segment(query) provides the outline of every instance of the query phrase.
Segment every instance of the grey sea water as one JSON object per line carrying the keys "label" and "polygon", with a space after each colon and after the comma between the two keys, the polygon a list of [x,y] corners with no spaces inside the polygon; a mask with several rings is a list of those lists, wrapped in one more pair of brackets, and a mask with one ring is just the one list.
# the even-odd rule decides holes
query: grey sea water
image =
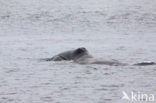
{"label": "grey sea water", "polygon": [[[0,79],[0,103],[127,103],[125,102],[131,103],[131,101],[123,100],[121,99],[123,96],[122,92],[124,91],[129,95],[132,91],[138,93],[152,94],[156,96],[156,66],[131,66],[132,64],[144,61],[156,61],[155,55],[156,49],[156,34],[155,36],[156,28],[156,0],[133,0],[129,1],[117,0],[72,0],[66,0],[62,1],[58,0],[28,0],[24,1],[18,0],[1,0],[0,3]],[[118,66],[96,65],[81,65],[71,62],[42,62],[38,59],[50,57],[56,54],[68,50],[77,48],[79,47],[86,47],[93,56],[109,60],[113,59],[130,64],[129,66]]]}

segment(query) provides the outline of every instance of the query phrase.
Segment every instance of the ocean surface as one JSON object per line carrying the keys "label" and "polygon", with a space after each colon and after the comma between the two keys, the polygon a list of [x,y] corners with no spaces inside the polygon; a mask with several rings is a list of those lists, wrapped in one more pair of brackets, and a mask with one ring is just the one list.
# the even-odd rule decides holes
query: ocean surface
{"label": "ocean surface", "polygon": [[[138,95],[145,94],[151,94],[155,96],[155,102],[149,102],[152,103],[156,103],[156,66],[133,66],[133,64],[145,61],[151,61],[156,62],[156,1],[154,0],[76,0],[4,0],[0,0],[0,103],[132,103],[131,100],[122,99],[124,90],[130,98],[131,92],[133,92]],[[86,47],[89,53],[95,57],[110,60],[114,59],[124,63],[128,63],[128,66],[118,66],[98,65],[92,64],[82,65],[71,62],[73,61],[64,62],[43,62],[38,59],[53,57],[52,56],[64,51],[78,48],[79,47]],[[138,99],[137,103],[147,103],[150,101],[139,101]]]}

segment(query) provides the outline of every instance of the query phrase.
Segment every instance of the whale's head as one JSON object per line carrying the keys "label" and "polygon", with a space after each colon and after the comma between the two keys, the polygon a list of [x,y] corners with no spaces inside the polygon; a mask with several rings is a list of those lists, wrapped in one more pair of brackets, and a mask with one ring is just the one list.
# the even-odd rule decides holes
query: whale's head
{"label": "whale's head", "polygon": [[77,59],[85,55],[89,55],[88,50],[84,47],[79,47],[81,48],[76,48],[78,49],[74,50],[73,55],[74,59]]}

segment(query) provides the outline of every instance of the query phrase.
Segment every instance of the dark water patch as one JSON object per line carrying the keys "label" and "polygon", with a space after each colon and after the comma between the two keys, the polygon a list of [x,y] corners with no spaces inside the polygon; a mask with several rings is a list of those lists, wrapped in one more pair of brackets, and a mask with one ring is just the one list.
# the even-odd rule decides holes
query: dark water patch
{"label": "dark water patch", "polygon": [[115,88],[118,87],[116,88],[120,87],[124,87],[124,84],[114,85],[115,84],[111,85],[101,85],[101,87],[113,87]]}
{"label": "dark water patch", "polygon": [[41,85],[46,85],[44,86],[49,85],[52,83],[41,83]]}
{"label": "dark water patch", "polygon": [[116,73],[114,72],[109,72],[111,73],[107,72],[109,73],[102,73],[105,75],[112,75]]}
{"label": "dark water patch", "polygon": [[40,99],[45,102],[50,102],[54,101],[52,97],[48,96],[44,96],[46,97],[41,97]]}
{"label": "dark water patch", "polygon": [[13,68],[13,69],[5,71],[7,72],[5,73],[10,73],[17,72],[20,70],[18,69]]}
{"label": "dark water patch", "polygon": [[5,20],[10,18],[10,15],[4,15],[0,17],[2,20]]}
{"label": "dark water patch", "polygon": [[106,88],[99,88],[95,90],[100,91],[114,91],[118,89]]}

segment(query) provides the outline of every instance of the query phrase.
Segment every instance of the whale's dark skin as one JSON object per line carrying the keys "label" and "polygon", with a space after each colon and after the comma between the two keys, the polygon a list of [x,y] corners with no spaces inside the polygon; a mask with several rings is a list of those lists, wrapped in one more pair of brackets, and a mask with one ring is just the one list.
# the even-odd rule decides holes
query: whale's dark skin
{"label": "whale's dark skin", "polygon": [[68,60],[66,61],[74,60],[82,56],[83,55],[88,55],[88,50],[87,52],[86,48],[82,47],[74,50],[72,50],[63,52],[56,55],[51,58],[47,58],[46,61],[57,61]]}
{"label": "whale's dark skin", "polygon": [[56,55],[51,58],[47,58],[44,60],[49,61],[61,61],[65,60],[63,61],[68,61],[72,60],[76,63],[83,64],[99,64],[114,65],[125,65],[116,61],[111,61],[99,60],[94,58],[89,54],[87,49],[83,47],[80,48],[76,48],[78,49],[63,52]]}
{"label": "whale's dark skin", "polygon": [[[89,54],[87,49],[83,47],[79,47],[81,48],[76,48],[78,49],[63,52],[56,55],[51,58],[47,58],[44,60],[49,61],[63,61],[63,60],[67,61],[71,61],[71,60],[75,62],[75,63],[84,64],[98,64],[113,65],[118,66],[118,65],[122,66],[120,65],[124,66],[129,64],[122,63],[115,61],[108,61],[94,58]],[[141,66],[156,65],[156,63],[154,62],[143,62],[134,64],[132,65]]]}

